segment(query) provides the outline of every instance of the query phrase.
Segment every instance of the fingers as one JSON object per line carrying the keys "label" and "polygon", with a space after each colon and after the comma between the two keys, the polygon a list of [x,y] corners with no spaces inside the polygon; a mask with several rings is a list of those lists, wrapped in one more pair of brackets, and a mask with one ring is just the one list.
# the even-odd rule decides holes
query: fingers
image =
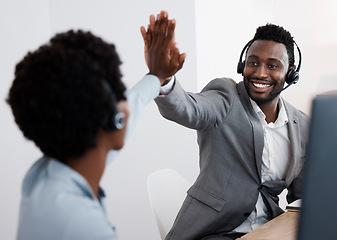
{"label": "fingers", "polygon": [[152,35],[153,45],[158,47],[163,46],[166,41],[167,32],[168,24],[168,14],[164,11],[162,11],[161,14],[158,15],[154,25]]}
{"label": "fingers", "polygon": [[154,15],[150,15],[150,19],[149,20],[150,24],[149,25],[149,30],[150,28],[153,32],[153,30],[155,23],[155,16]]}
{"label": "fingers", "polygon": [[168,20],[168,13],[165,11],[161,11],[159,15],[158,13],[156,19],[154,15],[150,15],[149,19],[150,21],[149,26],[148,24],[147,32],[144,26],[141,27],[141,33],[145,43],[149,48],[149,40],[153,40],[153,44],[157,44],[157,45],[161,46],[164,44],[169,44],[170,41],[174,41],[175,20]]}
{"label": "fingers", "polygon": [[152,32],[150,28],[149,28],[147,32],[145,29],[145,27],[141,26],[140,30],[143,38],[145,47],[148,48],[151,46],[152,42]]}
{"label": "fingers", "polygon": [[141,26],[140,30],[143,38],[144,40],[145,45],[146,43],[146,38],[147,32],[144,26]]}
{"label": "fingers", "polygon": [[[155,17],[154,15],[150,15],[149,20],[148,30],[149,30],[153,31],[155,23]],[[143,36],[143,38],[144,38],[146,31],[145,27],[143,26],[141,26],[141,32]]]}
{"label": "fingers", "polygon": [[146,36],[147,46],[150,47],[151,47],[152,43],[152,31],[153,30],[149,29]]}
{"label": "fingers", "polygon": [[179,64],[178,71],[182,68],[186,58],[186,53],[182,53],[184,54],[180,54],[179,59]]}
{"label": "fingers", "polygon": [[[171,37],[172,43],[175,43],[175,31],[176,23],[175,19],[173,19],[169,21],[169,29],[168,33],[173,35]],[[173,24],[173,26],[170,25]],[[173,29],[170,29],[171,28]]]}
{"label": "fingers", "polygon": [[150,23],[149,24],[147,30],[148,28],[147,32],[144,26],[141,26],[140,30],[145,44],[147,44],[146,41],[149,37],[148,35],[150,34],[151,35],[153,31],[155,23],[155,17],[154,15],[150,15],[149,20]]}
{"label": "fingers", "polygon": [[165,44],[169,44],[170,48],[174,43],[174,38],[175,24],[175,20],[173,19],[171,20],[169,20],[168,23],[167,35],[166,39]]}
{"label": "fingers", "polygon": [[186,54],[185,53],[181,54],[179,53],[179,49],[175,46],[170,52],[170,57],[171,59],[170,64],[172,68],[176,68],[176,71],[174,73],[181,69],[185,60],[186,56]]}
{"label": "fingers", "polygon": [[168,15],[167,11],[162,10],[158,15],[157,13],[157,19],[155,20],[159,20],[163,17],[168,17]]}
{"label": "fingers", "polygon": [[173,48],[172,50],[171,48],[170,55],[170,63],[171,67],[176,68],[179,66],[179,52],[178,48]]}

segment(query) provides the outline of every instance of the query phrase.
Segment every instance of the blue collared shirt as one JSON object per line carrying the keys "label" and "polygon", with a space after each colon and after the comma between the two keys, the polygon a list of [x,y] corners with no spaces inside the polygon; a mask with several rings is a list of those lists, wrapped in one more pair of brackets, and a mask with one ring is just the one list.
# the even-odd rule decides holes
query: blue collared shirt
{"label": "blue collared shirt", "polygon": [[[85,178],[62,162],[48,157],[41,157],[30,169],[26,175],[22,187],[22,198],[20,207],[19,224],[17,239],[20,240],[105,240],[116,240],[117,236],[114,228],[107,218],[105,206],[105,195],[101,188],[97,199]],[[151,75],[147,75],[125,94],[131,107],[131,111],[127,127],[126,137],[129,135],[142,111],[149,102],[159,95],[160,84],[158,78]],[[109,164],[117,155],[119,151],[111,151],[106,159]]]}
{"label": "blue collared shirt", "polygon": [[83,240],[104,239],[118,239],[113,227],[107,219],[104,201],[104,194],[101,189],[98,200],[95,196],[86,180],[78,173],[66,165],[57,160],[46,157],[43,157],[35,163],[29,171],[24,180],[22,191],[22,197],[20,209],[20,219],[17,239],[45,240],[54,239],[79,239]]}

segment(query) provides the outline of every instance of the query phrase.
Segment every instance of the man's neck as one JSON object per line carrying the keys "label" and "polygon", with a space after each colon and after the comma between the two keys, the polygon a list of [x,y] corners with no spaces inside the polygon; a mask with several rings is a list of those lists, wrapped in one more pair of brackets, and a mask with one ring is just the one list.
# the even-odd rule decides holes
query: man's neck
{"label": "man's neck", "polygon": [[279,110],[278,104],[279,100],[278,96],[277,98],[273,99],[273,101],[269,102],[263,102],[257,103],[257,104],[265,115],[266,117],[265,119],[267,123],[274,122],[276,121],[278,116]]}

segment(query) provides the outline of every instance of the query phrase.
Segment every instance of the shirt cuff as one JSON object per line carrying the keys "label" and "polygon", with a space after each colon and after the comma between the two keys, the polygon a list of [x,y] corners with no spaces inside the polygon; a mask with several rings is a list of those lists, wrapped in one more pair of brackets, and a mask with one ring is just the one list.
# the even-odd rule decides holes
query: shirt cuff
{"label": "shirt cuff", "polygon": [[175,75],[173,80],[171,77],[171,80],[165,85],[160,87],[160,95],[167,95],[172,91],[176,80]]}

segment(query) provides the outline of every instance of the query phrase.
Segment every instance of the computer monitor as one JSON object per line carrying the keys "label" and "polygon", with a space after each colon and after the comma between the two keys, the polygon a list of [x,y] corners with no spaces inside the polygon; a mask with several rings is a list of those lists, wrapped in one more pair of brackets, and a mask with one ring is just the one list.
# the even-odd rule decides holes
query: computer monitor
{"label": "computer monitor", "polygon": [[313,99],[311,114],[311,121],[309,131],[309,140],[307,148],[302,203],[299,221],[298,232],[298,240],[337,240],[337,92],[318,96]]}

